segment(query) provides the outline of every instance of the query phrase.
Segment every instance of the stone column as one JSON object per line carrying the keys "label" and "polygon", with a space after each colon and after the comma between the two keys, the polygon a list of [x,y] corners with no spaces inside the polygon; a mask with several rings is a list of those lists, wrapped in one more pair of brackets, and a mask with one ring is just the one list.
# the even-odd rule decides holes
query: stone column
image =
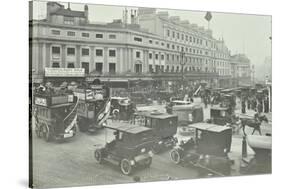
{"label": "stone column", "polygon": [[80,45],[76,45],[76,53],[75,51],[76,55],[76,59],[75,68],[80,68],[81,66],[80,60],[81,52],[81,46]]}
{"label": "stone column", "polygon": [[66,46],[67,45],[63,44],[62,44],[61,48],[62,46],[61,51],[61,67],[63,68],[67,67],[66,62]]}
{"label": "stone column", "polygon": [[95,52],[95,47],[94,46],[90,46],[90,63],[89,64],[90,72],[96,69],[94,58]]}
{"label": "stone column", "polygon": [[45,67],[51,67],[51,63],[50,52],[50,43],[46,43],[46,48],[45,63]]}
{"label": "stone column", "polygon": [[38,43],[38,57],[37,62],[35,62],[38,66],[38,73],[42,73],[44,72],[43,61],[43,43]]}
{"label": "stone column", "polygon": [[116,73],[120,73],[121,71],[121,49],[119,48],[117,48],[117,57],[116,61],[117,59],[116,64]]}
{"label": "stone column", "polygon": [[104,74],[105,73],[109,72],[109,68],[107,67],[109,67],[108,63],[109,65],[108,60],[108,49],[106,46],[104,49],[104,55],[103,53],[104,58],[103,69]]}

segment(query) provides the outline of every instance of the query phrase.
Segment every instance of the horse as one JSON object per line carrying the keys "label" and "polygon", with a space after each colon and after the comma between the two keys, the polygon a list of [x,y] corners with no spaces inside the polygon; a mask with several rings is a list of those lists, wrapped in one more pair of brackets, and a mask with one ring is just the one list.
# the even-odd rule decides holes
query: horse
{"label": "horse", "polygon": [[246,135],[245,131],[245,127],[247,126],[253,128],[252,136],[254,134],[256,130],[258,131],[260,135],[262,135],[260,126],[261,126],[262,121],[264,121],[268,123],[268,118],[264,115],[260,115],[256,114],[255,117],[256,118],[240,118],[241,124],[240,129],[243,128],[243,132],[245,136]]}

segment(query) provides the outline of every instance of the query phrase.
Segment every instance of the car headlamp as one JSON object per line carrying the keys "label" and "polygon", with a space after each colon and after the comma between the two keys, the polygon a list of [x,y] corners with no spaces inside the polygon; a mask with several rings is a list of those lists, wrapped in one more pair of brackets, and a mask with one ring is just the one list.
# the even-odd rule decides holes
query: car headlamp
{"label": "car headlamp", "polygon": [[144,148],[142,148],[141,151],[143,153],[147,150]]}
{"label": "car headlamp", "polygon": [[131,160],[130,163],[131,165],[135,165],[135,161],[133,160]]}

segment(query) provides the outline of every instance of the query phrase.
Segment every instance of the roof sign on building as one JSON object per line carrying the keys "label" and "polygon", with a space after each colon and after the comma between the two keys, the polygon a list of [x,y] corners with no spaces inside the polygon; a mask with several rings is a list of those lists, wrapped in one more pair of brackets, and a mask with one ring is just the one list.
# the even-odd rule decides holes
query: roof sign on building
{"label": "roof sign on building", "polygon": [[85,77],[85,72],[84,68],[45,68],[45,77]]}

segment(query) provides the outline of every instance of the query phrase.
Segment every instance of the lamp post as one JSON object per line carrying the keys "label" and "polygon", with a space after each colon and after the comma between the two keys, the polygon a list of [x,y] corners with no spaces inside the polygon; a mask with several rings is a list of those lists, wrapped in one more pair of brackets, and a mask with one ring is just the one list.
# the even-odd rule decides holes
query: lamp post
{"label": "lamp post", "polygon": [[184,57],[184,51],[182,48],[181,55],[181,62],[180,60],[181,68],[181,76],[182,88],[184,92],[184,64],[185,66]]}

